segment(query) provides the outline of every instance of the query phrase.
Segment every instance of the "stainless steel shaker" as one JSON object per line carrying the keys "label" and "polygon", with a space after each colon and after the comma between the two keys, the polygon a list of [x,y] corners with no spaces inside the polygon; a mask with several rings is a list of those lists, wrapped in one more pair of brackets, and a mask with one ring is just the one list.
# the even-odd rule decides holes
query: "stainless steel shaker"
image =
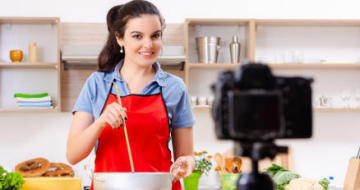
{"label": "stainless steel shaker", "polygon": [[203,37],[196,37],[196,41],[198,56],[198,61],[201,63],[216,63],[217,61],[218,55],[218,51],[220,47],[220,37],[210,36],[205,36]]}
{"label": "stainless steel shaker", "polygon": [[238,39],[236,35],[235,34],[232,38],[232,42],[230,44],[230,49],[231,63],[240,63],[240,49],[241,47],[239,41],[238,43]]}

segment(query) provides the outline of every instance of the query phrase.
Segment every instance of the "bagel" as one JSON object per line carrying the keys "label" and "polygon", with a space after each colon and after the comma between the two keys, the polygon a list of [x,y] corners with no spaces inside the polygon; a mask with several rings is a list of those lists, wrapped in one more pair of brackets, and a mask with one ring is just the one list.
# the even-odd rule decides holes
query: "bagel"
{"label": "bagel", "polygon": [[43,174],[43,176],[50,177],[72,177],[74,176],[74,172],[72,168],[70,166],[63,163],[50,163],[48,170]]}
{"label": "bagel", "polygon": [[48,160],[44,158],[37,158],[29,160],[20,163],[16,165],[15,170],[16,171],[20,173],[24,177],[39,177],[43,175],[48,169],[50,164]]}

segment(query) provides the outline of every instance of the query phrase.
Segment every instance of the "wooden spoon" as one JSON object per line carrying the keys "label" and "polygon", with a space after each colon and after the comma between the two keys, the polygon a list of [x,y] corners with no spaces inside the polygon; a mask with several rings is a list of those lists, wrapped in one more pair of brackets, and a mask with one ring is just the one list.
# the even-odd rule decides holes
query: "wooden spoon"
{"label": "wooden spoon", "polygon": [[214,156],[215,161],[216,161],[220,168],[222,173],[227,173],[225,169],[225,161],[223,157],[220,153],[216,153]]}

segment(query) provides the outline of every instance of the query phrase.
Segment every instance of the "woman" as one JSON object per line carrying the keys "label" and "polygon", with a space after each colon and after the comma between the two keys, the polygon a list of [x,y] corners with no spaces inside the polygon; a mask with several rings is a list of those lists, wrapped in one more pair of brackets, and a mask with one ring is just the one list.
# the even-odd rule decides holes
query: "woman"
{"label": "woman", "polygon": [[[162,38],[164,22],[157,8],[148,1],[140,0],[134,0],[122,5],[116,6],[110,9],[107,15],[107,23],[109,34],[107,41],[98,59],[99,71],[92,74],[86,82],[74,107],[74,114],[67,145],[67,159],[71,164],[75,164],[87,157],[94,146],[96,151],[95,172],[129,172],[131,169],[123,130],[116,129],[122,127],[125,121],[130,143],[135,172],[169,172],[171,167],[171,173],[174,177],[173,189],[181,189],[178,179],[190,176],[195,164],[192,154],[193,150],[192,133],[192,128],[194,121],[188,95],[184,84],[180,78],[164,72],[156,61],[162,46]],[[170,137],[172,140],[175,163],[171,162],[171,153],[168,147]],[[114,83],[119,89],[122,106],[117,101]]]}

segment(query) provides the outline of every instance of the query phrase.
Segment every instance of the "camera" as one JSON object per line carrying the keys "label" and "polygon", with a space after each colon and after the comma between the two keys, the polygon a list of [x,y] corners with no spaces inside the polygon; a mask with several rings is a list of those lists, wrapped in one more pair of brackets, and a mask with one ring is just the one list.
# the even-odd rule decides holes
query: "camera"
{"label": "camera", "polygon": [[312,135],[312,108],[311,83],[314,81],[310,78],[296,77],[274,76],[268,66],[260,63],[248,63],[240,67],[235,72],[229,71],[223,72],[219,74],[217,82],[211,86],[212,90],[215,94],[215,99],[212,108],[212,114],[215,124],[215,132],[218,139],[231,139],[235,141],[234,151],[236,155],[246,156],[251,158],[252,171],[248,174],[242,174],[239,178],[237,185],[237,190],[276,190],[275,185],[270,176],[266,174],[258,172],[258,161],[267,157],[274,158],[277,153],[287,153],[287,146],[277,146],[274,142],[275,139],[284,138],[310,138]]}
{"label": "camera", "polygon": [[310,138],[312,135],[312,105],[311,84],[313,80],[310,78],[296,77],[274,76],[267,65],[259,63],[250,63],[240,66],[235,72],[229,71],[220,73],[217,82],[211,86],[215,96],[214,103],[212,109],[212,114],[215,124],[215,132],[218,139],[232,139],[242,142],[264,142],[275,139],[284,138]]}

